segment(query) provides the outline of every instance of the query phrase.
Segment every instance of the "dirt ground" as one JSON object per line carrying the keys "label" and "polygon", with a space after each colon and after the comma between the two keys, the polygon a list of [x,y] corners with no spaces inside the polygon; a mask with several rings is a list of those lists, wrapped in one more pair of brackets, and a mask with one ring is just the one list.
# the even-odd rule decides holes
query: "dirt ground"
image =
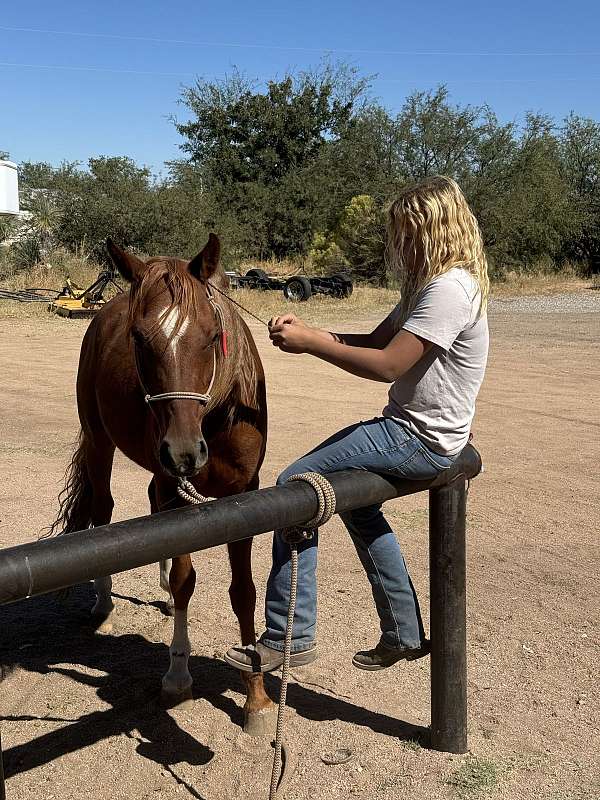
{"label": "dirt ground", "polygon": [[[320,556],[319,634],[323,657],[298,674],[289,689],[288,734],[300,760],[287,792],[289,800],[344,798],[542,798],[546,800],[587,800],[600,797],[598,535],[599,377],[600,313],[513,313],[507,306],[490,314],[492,345],[487,377],[479,401],[474,433],[486,470],[472,485],[468,506],[469,755],[453,756],[422,747],[429,718],[429,667],[427,659],[371,675],[351,667],[353,651],[376,642],[378,631],[368,585],[345,531],[337,517],[324,531]],[[172,621],[163,615],[157,568],[148,567],[114,577],[118,619],[112,635],[98,636],[90,626],[91,586],[79,587],[65,606],[46,596],[0,609],[0,662],[9,668],[0,695],[8,799],[159,800],[176,796],[210,800],[267,798],[272,750],[241,733],[242,686],[237,674],[222,662],[222,652],[239,638],[228,600],[228,566],[224,547],[195,557],[198,579],[191,614],[193,706],[165,712],[157,703],[160,678],[167,667]],[[32,540],[53,517],[62,476],[78,428],[73,383],[85,323],[48,319],[0,320],[0,547]],[[381,412],[386,386],[361,381],[305,356],[285,356],[268,345],[263,329],[254,330],[267,373],[270,404],[270,442],[261,484],[270,486],[283,466],[343,425]],[[419,494],[388,506],[427,615],[427,497]],[[147,513],[146,474],[119,457],[114,470],[115,520]],[[260,597],[257,624],[260,630],[270,543],[268,534],[255,541],[254,571]],[[326,765],[320,757],[339,748],[350,748],[354,757],[344,765]],[[277,697],[278,677],[269,675],[268,688]],[[354,329],[369,329],[369,322],[355,323]]]}

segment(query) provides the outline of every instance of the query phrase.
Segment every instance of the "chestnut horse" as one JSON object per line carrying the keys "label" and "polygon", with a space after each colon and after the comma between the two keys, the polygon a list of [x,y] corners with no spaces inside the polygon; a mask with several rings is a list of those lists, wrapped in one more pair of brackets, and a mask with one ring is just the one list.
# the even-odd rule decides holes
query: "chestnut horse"
{"label": "chestnut horse", "polygon": [[[212,233],[203,251],[189,262],[161,257],[143,261],[108,241],[108,250],[120,274],[131,283],[130,292],[113,298],[94,317],[83,339],[77,382],[77,399],[81,428],[79,444],[67,473],[67,483],[61,496],[59,516],[50,531],[64,533],[110,523],[113,506],[110,483],[115,448],[153,474],[148,490],[152,513],[186,504],[177,495],[178,481],[186,478],[203,496],[220,497],[257,489],[266,444],[267,418],[264,372],[250,331],[229,302],[216,295],[210,285],[225,288],[229,282],[219,264],[220,243]],[[187,629],[187,609],[197,578],[189,554],[161,563],[161,585],[169,594],[169,609],[174,615],[174,633],[170,651],[170,667],[162,681],[162,697],[171,704],[191,697],[192,678],[188,669],[190,646]],[[234,613],[238,619],[243,644],[255,643],[255,591],[251,571],[252,538],[228,545],[232,578],[229,592]],[[242,674],[247,690],[245,709],[246,730],[260,732],[272,703],[265,692],[261,674]],[[111,577],[95,580],[97,600],[92,611],[104,632],[112,630]]]}

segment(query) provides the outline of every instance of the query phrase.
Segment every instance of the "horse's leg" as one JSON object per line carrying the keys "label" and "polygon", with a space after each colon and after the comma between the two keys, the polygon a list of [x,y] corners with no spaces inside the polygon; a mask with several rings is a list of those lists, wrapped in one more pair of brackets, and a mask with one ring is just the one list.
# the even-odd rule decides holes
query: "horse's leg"
{"label": "horse's leg", "polygon": [[[191,647],[188,634],[188,605],[195,589],[196,575],[190,555],[184,555],[173,558],[169,576],[169,584],[174,604],[174,629],[172,641],[169,649],[170,657],[169,671],[163,676],[161,696],[163,702],[168,705],[181,703],[192,698],[192,678],[188,668],[188,664]],[[173,482],[165,484],[158,480],[155,484],[157,506],[163,506],[168,500],[170,509],[185,505],[177,497],[173,498]]]}
{"label": "horse's leg", "polygon": [[[106,437],[102,437],[100,442],[95,438],[93,447],[88,451],[87,465],[88,473],[92,488],[92,497],[91,520],[93,527],[110,523],[114,504],[110,488],[110,481],[115,448],[113,443]],[[108,633],[112,632],[114,604],[111,595],[112,585],[111,575],[93,580],[97,598],[92,610],[92,616],[101,622],[97,630],[102,633]]]}
{"label": "horse's leg", "polygon": [[[160,586],[168,595],[168,599],[166,602],[166,612],[169,616],[173,616],[174,612],[174,602],[169,582],[169,576],[172,565],[172,559],[161,560],[159,564]],[[148,487],[148,493],[152,515],[160,510],[156,494],[156,484],[153,477]]]}
{"label": "horse's leg", "polygon": [[191,647],[188,635],[188,606],[195,587],[196,574],[192,564],[190,554],[173,558],[169,578],[169,582],[174,601],[174,629],[173,638],[169,649],[170,657],[170,666],[168,671],[162,678],[162,700],[168,704],[180,703],[192,698],[192,677],[188,668],[188,663]]}
{"label": "horse's leg", "polygon": [[[232,575],[231,585],[229,591],[232,608],[238,620],[242,644],[247,645],[256,643],[254,620],[256,593],[251,570],[251,554],[253,539],[248,539],[228,544],[228,549]],[[262,673],[253,673],[241,672],[241,676],[246,688],[247,697],[244,707],[244,731],[251,736],[272,736],[275,722],[275,706],[265,691]]]}

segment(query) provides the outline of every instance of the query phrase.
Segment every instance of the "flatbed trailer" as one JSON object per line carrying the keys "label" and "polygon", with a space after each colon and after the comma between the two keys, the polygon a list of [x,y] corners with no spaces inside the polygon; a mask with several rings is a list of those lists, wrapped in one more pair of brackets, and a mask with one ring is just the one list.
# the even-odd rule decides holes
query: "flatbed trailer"
{"label": "flatbed trailer", "polygon": [[285,298],[296,303],[308,300],[312,295],[321,294],[342,299],[351,296],[353,289],[353,284],[349,275],[345,273],[339,273],[329,276],[320,276],[310,277],[303,275],[296,275],[287,277],[269,276],[263,269],[253,268],[244,275],[234,272],[227,272],[231,288],[235,289],[240,288],[259,290],[282,290]]}

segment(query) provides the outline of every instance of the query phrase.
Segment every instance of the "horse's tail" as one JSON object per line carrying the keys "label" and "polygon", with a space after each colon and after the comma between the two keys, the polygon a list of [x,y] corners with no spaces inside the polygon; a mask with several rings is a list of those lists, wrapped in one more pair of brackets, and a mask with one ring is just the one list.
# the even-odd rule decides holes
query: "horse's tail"
{"label": "horse's tail", "polygon": [[86,442],[84,432],[80,431],[76,448],[71,461],[65,473],[65,485],[59,496],[59,510],[57,518],[47,530],[43,536],[60,535],[89,528],[92,523],[92,501],[93,495],[92,486],[88,472],[86,452]]}

